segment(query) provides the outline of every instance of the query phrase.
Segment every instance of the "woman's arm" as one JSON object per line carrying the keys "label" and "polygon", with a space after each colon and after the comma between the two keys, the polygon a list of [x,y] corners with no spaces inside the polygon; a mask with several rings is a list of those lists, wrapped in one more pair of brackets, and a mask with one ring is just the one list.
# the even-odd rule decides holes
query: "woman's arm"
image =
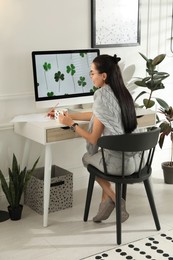
{"label": "woman's arm", "polygon": [[[83,129],[78,125],[75,126],[75,132],[76,132],[82,137],[88,141],[88,142],[92,144],[96,144],[99,137],[101,137],[102,134],[104,129],[104,125],[95,117],[94,118],[92,131],[91,133]],[[61,115],[60,113],[59,118],[60,123],[61,123],[70,127],[70,125],[71,127],[74,123],[73,119],[69,116]]]}
{"label": "woman's arm", "polygon": [[[92,112],[85,112],[71,113],[69,114],[68,112],[64,112],[64,115],[69,117],[74,120],[85,121],[90,121],[90,120],[92,116]],[[48,112],[48,116],[53,119],[54,119],[55,114],[55,110],[52,110]]]}
{"label": "woman's arm", "polygon": [[71,113],[67,115],[72,119],[74,120],[85,121],[90,121],[90,120],[92,116],[92,112],[77,112],[79,113],[73,113],[71,115]]}

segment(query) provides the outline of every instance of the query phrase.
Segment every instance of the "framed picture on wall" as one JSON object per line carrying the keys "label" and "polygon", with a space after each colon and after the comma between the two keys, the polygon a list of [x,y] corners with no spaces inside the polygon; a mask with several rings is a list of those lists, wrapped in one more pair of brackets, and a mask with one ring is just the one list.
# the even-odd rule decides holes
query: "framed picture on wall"
{"label": "framed picture on wall", "polygon": [[135,46],[140,44],[140,17],[139,12],[140,0],[91,0],[91,45],[93,48],[98,47],[131,46]]}

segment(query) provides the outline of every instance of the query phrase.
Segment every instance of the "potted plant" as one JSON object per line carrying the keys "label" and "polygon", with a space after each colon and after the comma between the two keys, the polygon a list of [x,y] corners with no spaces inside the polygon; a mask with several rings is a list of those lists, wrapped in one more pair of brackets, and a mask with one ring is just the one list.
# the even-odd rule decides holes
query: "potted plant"
{"label": "potted plant", "polygon": [[165,54],[161,54],[157,56],[153,59],[148,58],[144,55],[141,53],[139,53],[144,59],[146,62],[146,70],[147,76],[143,78],[140,78],[134,83],[138,86],[147,89],[147,91],[143,91],[140,93],[138,95],[135,99],[135,103],[137,99],[143,95],[147,96],[147,97],[143,99],[143,105],[139,107],[144,107],[147,109],[153,107],[155,104],[155,99],[162,107],[166,106],[166,105],[165,101],[159,98],[155,97],[153,99],[153,92],[155,92],[157,90],[164,89],[165,87],[162,81],[168,77],[169,75],[168,73],[164,72],[160,72],[156,70],[156,66],[161,63],[164,59],[166,55]]}
{"label": "potted plant", "polygon": [[159,126],[161,130],[160,129],[159,144],[160,148],[162,148],[166,136],[170,136],[171,144],[171,150],[170,161],[163,162],[161,165],[162,165],[162,167],[164,175],[164,179],[165,183],[172,184],[173,184],[173,110],[172,106],[166,105],[166,101],[164,106],[162,106],[159,110],[159,112],[165,116],[165,118],[164,120]]}
{"label": "potted plant", "polygon": [[13,154],[12,166],[11,170],[10,168],[8,169],[9,181],[6,180],[4,175],[0,169],[0,177],[2,189],[4,193],[9,204],[8,209],[11,220],[19,220],[21,217],[23,206],[21,203],[22,196],[25,190],[33,172],[38,162],[39,158],[36,160],[31,170],[27,170],[26,166],[23,170],[20,170],[20,167],[17,161],[17,157]]}
{"label": "potted plant", "polygon": [[161,54],[152,59],[147,58],[146,56],[141,53],[140,54],[146,62],[146,70],[147,76],[143,78],[139,78],[135,83],[136,85],[140,87],[144,87],[148,91],[143,91],[140,93],[138,95],[135,99],[135,101],[140,97],[143,95],[148,95],[146,96],[148,97],[143,99],[143,105],[139,107],[145,107],[146,109],[150,108],[154,106],[156,101],[161,107],[158,112],[165,116],[165,118],[163,122],[160,121],[158,114],[157,115],[156,113],[157,123],[159,123],[160,130],[159,143],[160,148],[162,148],[164,143],[165,137],[170,135],[171,145],[171,157],[169,162],[163,162],[161,165],[163,170],[165,183],[173,183],[173,128],[172,124],[173,120],[173,108],[167,104],[164,100],[156,97],[153,97],[153,93],[157,90],[164,89],[165,87],[162,81],[167,78],[169,74],[165,72],[160,72],[156,70],[156,66],[160,64],[165,58],[166,54]]}

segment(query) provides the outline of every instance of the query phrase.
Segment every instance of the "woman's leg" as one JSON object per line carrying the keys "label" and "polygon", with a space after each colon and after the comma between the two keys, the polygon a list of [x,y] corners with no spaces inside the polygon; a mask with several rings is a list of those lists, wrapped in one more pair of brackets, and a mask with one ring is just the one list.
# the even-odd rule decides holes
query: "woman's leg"
{"label": "woman's leg", "polygon": [[[112,188],[110,183],[109,182],[105,180],[100,178],[96,178],[96,180],[101,187],[102,189],[102,200],[100,204],[99,209],[97,214],[93,219],[94,222],[101,222],[102,220],[106,220],[111,214],[115,206],[115,193]],[[129,214],[126,210],[126,203],[124,199],[122,197],[121,202],[121,222],[123,222],[127,220],[129,216]]]}
{"label": "woman's leg", "polygon": [[[115,192],[112,190],[111,185],[108,181],[98,178],[96,178],[96,180],[100,186],[101,186],[103,191],[102,194],[102,201],[104,201],[109,198],[111,198],[111,200],[115,202]],[[101,151],[99,151],[99,152],[93,155],[88,154],[90,153],[85,153],[82,159],[84,165],[86,168],[88,164],[94,165],[97,168],[101,170],[103,170],[103,165],[99,163],[102,157]]]}
{"label": "woman's leg", "polygon": [[97,214],[93,219],[94,222],[101,222],[102,220],[106,220],[111,214],[115,207],[115,194],[111,187],[111,184],[107,181],[100,178],[96,178],[96,180],[101,187],[102,189],[102,197]]}
{"label": "woman's leg", "polygon": [[111,198],[112,201],[115,202],[115,193],[112,188],[111,185],[111,183],[105,180],[100,178],[96,178],[96,180],[98,183],[102,188],[102,201],[106,201],[109,198]]}
{"label": "woman's leg", "polygon": [[[115,207],[115,190],[114,192],[111,186],[111,183],[105,180],[100,178],[96,178],[96,180],[101,187],[102,189],[102,198],[101,202],[99,206],[99,209],[97,214],[93,219],[94,222],[99,222],[103,220],[106,220],[110,215]],[[98,152],[97,154],[93,155],[92,156],[87,153],[82,158],[84,166],[87,167],[88,164],[92,164],[93,165],[97,168],[99,169],[100,167],[100,158],[102,158],[102,157],[101,153]],[[128,217],[129,216],[125,208],[125,201],[122,201],[122,212],[121,210],[122,216],[121,221],[124,222]]]}

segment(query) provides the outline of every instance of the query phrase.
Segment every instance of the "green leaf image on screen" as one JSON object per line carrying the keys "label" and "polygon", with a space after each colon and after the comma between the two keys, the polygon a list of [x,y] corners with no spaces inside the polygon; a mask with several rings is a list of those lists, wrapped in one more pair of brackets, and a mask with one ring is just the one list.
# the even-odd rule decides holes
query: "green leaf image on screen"
{"label": "green leaf image on screen", "polygon": [[47,96],[50,97],[54,96],[54,92],[47,92]]}
{"label": "green leaf image on screen", "polygon": [[82,77],[82,75],[78,81],[78,85],[84,87],[85,87],[87,83],[86,84],[85,77]]}
{"label": "green leaf image on screen", "polygon": [[48,70],[51,70],[51,64],[46,62],[43,64],[44,74],[45,80],[47,89],[48,89],[48,85],[47,76],[46,75]]}
{"label": "green leaf image on screen", "polygon": [[54,78],[57,83],[60,79],[61,80],[63,81],[64,79],[64,74],[62,74],[59,70],[58,72],[54,74]]}
{"label": "green leaf image on screen", "polygon": [[91,94],[92,93],[95,92],[98,88],[97,89],[94,85],[92,89],[90,89]]}
{"label": "green leaf image on screen", "polygon": [[69,65],[66,67],[66,71],[67,73],[71,73],[72,76],[76,73],[75,68],[75,67],[72,63],[71,65]]}
{"label": "green leaf image on screen", "polygon": [[43,67],[46,72],[47,71],[51,69],[51,64],[46,62],[43,64]]}
{"label": "green leaf image on screen", "polygon": [[82,52],[81,52],[80,55],[82,57],[83,57],[88,53]]}

